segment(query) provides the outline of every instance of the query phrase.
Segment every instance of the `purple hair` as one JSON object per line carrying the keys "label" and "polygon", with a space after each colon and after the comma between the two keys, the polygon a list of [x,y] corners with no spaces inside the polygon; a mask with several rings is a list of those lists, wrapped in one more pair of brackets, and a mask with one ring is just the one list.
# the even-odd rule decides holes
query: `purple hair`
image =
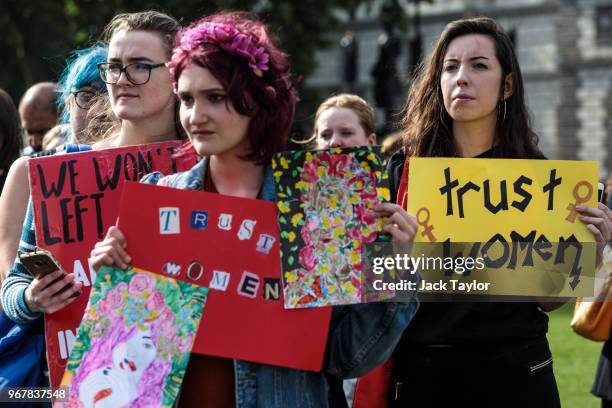
{"label": "purple hair", "polygon": [[[251,117],[247,135],[250,143],[249,153],[243,158],[262,164],[269,163],[274,153],[284,150],[292,124],[297,99],[294,87],[295,82],[289,72],[290,68],[288,56],[276,46],[276,40],[265,25],[252,14],[244,12],[222,12],[201,19],[178,33],[177,42],[170,64],[170,70],[175,90],[182,71],[192,63],[209,70],[225,89],[229,99],[235,110],[240,114]],[[268,55],[264,70],[253,69],[254,63],[241,52],[206,41],[190,41],[189,38],[204,38],[205,32],[210,29],[210,22],[228,26],[243,34],[251,40],[252,49]],[[260,59],[257,66],[264,67]]]}

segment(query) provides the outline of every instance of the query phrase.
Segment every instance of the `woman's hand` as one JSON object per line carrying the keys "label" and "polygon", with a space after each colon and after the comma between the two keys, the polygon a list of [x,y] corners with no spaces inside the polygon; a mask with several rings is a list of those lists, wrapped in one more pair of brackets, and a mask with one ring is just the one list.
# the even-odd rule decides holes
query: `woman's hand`
{"label": "woman's hand", "polygon": [[[67,274],[61,270],[57,270],[39,279],[35,278],[30,284],[25,292],[25,300],[27,305],[31,311],[36,313],[40,312],[50,314],[62,309],[76,299],[82,287],[82,283],[74,283],[74,274]],[[61,291],[68,286],[67,290]]]}
{"label": "woman's hand", "polygon": [[597,246],[597,264],[598,266],[603,258],[603,251],[608,241],[612,240],[612,211],[607,206],[602,203],[598,203],[598,208],[593,208],[577,205],[576,209],[579,213],[579,219],[587,224],[587,228],[594,235]]}
{"label": "woman's hand", "polygon": [[111,226],[107,232],[105,239],[97,243],[90,254],[90,263],[96,272],[100,267],[103,264],[110,266],[115,265],[122,269],[127,268],[131,258],[127,253],[125,249],[127,245],[125,237],[117,227]]}
{"label": "woman's hand", "polygon": [[392,236],[394,247],[402,250],[407,253],[415,236],[418,229],[417,218],[409,214],[399,205],[391,203],[383,203],[373,207],[374,213],[377,217],[387,217],[382,228],[384,232],[388,233]]}

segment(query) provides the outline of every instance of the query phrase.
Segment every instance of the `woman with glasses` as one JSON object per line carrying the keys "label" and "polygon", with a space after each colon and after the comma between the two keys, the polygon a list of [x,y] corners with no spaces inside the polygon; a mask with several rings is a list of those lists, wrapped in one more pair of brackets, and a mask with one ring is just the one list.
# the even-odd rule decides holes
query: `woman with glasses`
{"label": "woman with glasses", "polygon": [[[170,66],[175,90],[181,102],[180,118],[194,148],[204,159],[189,171],[163,178],[158,172],[146,177],[144,182],[185,189],[192,189],[241,197],[276,200],[270,164],[273,154],[284,149],[292,122],[296,99],[287,56],[276,45],[267,27],[248,13],[220,13],[202,19],[183,31],[179,36]],[[328,407],[326,378],[322,372],[310,372],[242,361],[191,354],[181,391],[179,406],[240,407]],[[414,304],[400,304],[388,302],[335,308],[328,340],[324,371],[341,378],[360,375],[387,357],[414,313]],[[116,227],[110,227],[105,240],[97,243],[91,254],[92,266],[97,269],[104,264],[126,268],[130,260],[125,250],[125,238]]]}
{"label": "woman with glasses", "polygon": [[108,130],[103,141],[95,145],[95,148],[123,146],[164,141],[180,138],[183,134],[176,116],[177,101],[172,91],[172,85],[168,69],[165,65],[170,59],[174,38],[181,27],[175,21],[160,13],[151,11],[147,12],[116,15],[104,31],[103,37],[108,40],[109,48],[107,61],[97,65],[102,79],[106,83],[109,96],[110,108],[119,121]]}
{"label": "woman with glasses", "polygon": [[[119,121],[114,122],[96,136],[99,141],[92,148],[97,149],[150,143],[176,139],[177,135],[175,119],[175,99],[168,70],[164,65],[170,58],[173,41],[180,28],[177,22],[165,14],[152,11],[116,15],[105,29],[104,34],[109,41],[107,62],[97,64],[100,77],[107,85],[110,108]],[[16,259],[2,288],[2,302],[7,316],[17,323],[27,323],[40,318],[43,313],[52,313],[65,307],[75,299],[73,295],[80,291],[81,283],[73,283],[73,274],[68,274],[60,281],[48,286],[58,275],[50,274],[39,280],[32,277]],[[21,250],[32,251],[35,243],[31,204],[23,228]],[[87,95],[79,95],[79,103],[87,103]],[[59,293],[67,285],[71,285],[70,289]]]}
{"label": "woman with glasses", "polygon": [[66,68],[63,72],[58,83],[58,89],[61,94],[57,101],[60,112],[60,123],[71,125],[71,136],[67,142],[74,143],[89,144],[84,135],[92,115],[88,113],[100,95],[106,95],[106,87],[99,75],[97,65],[102,62],[106,61],[107,53],[107,46],[103,44],[98,44],[89,48],[72,52]]}

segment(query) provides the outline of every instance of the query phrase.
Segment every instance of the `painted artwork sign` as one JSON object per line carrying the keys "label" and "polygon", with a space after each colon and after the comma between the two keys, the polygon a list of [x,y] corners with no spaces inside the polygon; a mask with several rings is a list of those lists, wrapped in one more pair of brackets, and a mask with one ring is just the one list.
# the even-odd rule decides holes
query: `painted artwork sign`
{"label": "painted artwork sign", "polygon": [[69,401],[56,403],[55,407],[172,407],[180,389],[189,358],[195,335],[199,326],[207,295],[207,288],[134,268],[126,270],[104,266],[100,270],[93,287],[61,385],[69,389]]}
{"label": "painted artwork sign", "polygon": [[300,310],[288,310],[283,307],[279,245],[275,203],[267,201],[232,197],[217,194],[126,182],[120,211],[119,226],[126,238],[132,265],[180,280],[210,288],[200,329],[196,337],[193,352],[197,353],[314,371],[321,370],[331,313],[331,308]]}
{"label": "painted artwork sign", "polygon": [[52,252],[54,256],[69,273],[74,273],[76,281],[84,283],[82,293],[69,307],[50,315],[45,315],[47,351],[51,382],[54,387],[59,384],[87,302],[92,284],[95,280],[95,273],[88,265],[89,254],[96,242],[102,239],[108,228],[116,222],[124,180],[135,181],[153,171],[169,174],[189,169],[198,161],[194,149],[177,153],[180,141],[159,143],[36,158],[29,161],[30,182],[36,229],[37,245]]}
{"label": "painted artwork sign", "polygon": [[382,228],[382,219],[374,216],[371,210],[377,204],[389,199],[388,179],[383,170],[383,156],[381,147],[369,146],[365,147],[279,153],[273,158],[274,177],[277,191],[285,302],[286,308],[303,308],[360,303],[365,300],[364,281],[364,265],[362,253],[366,245],[375,241]]}

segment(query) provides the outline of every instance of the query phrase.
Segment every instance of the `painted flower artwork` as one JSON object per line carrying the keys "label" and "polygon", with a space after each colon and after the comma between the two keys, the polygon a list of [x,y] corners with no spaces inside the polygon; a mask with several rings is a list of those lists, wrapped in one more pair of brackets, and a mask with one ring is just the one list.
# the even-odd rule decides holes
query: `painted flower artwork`
{"label": "painted flower artwork", "polygon": [[383,173],[383,155],[380,147],[369,146],[356,148],[339,148],[317,151],[280,153],[273,160],[274,177],[276,184],[283,270],[285,308],[298,308],[345,304],[362,303],[364,296],[362,274],[364,267],[362,256],[365,245],[376,240],[382,226],[382,220],[374,216],[370,210],[378,203],[389,199],[388,179]]}
{"label": "painted flower artwork", "polygon": [[104,266],[98,273],[61,385],[70,389],[68,402],[55,403],[55,406],[92,408],[113,407],[171,407],[178,394],[201,317],[207,294],[207,288],[180,281],[134,268],[126,271]]}

